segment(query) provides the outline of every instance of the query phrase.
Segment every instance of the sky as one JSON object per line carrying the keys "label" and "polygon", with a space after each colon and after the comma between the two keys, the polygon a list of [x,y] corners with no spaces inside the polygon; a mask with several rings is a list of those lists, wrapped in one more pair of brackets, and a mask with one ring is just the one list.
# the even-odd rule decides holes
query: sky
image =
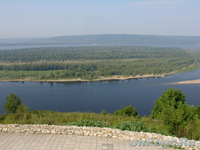
{"label": "sky", "polygon": [[200,36],[200,0],[0,0],[0,39],[11,38],[38,37],[67,36],[65,35],[80,35],[103,34],[131,34],[154,35],[169,35],[192,36]]}

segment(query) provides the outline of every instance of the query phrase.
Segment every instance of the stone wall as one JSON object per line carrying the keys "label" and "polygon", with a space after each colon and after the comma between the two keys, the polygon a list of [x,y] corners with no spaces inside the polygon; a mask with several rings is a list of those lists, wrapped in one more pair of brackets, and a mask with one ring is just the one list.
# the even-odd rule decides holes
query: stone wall
{"label": "stone wall", "polygon": [[[0,132],[19,133],[28,133],[35,134],[39,133],[50,134],[64,134],[71,135],[90,136],[94,136],[112,138],[120,139],[125,140],[130,140],[130,141],[134,140],[138,141],[143,140],[147,141],[148,138],[153,138],[154,142],[155,140],[164,141],[170,141],[173,139],[175,146],[176,144],[180,145],[180,139],[176,137],[169,136],[165,136],[160,134],[152,133],[137,132],[131,131],[123,131],[116,129],[107,128],[91,127],[87,127],[67,126],[47,125],[23,125],[15,124],[1,125],[0,123]],[[195,143],[195,147],[183,146],[181,146],[187,149],[200,149],[200,141],[196,141]]]}

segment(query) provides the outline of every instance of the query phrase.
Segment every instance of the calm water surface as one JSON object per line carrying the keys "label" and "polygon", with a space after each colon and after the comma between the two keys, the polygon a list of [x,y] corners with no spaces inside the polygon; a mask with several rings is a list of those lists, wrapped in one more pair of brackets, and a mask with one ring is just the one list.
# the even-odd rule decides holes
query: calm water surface
{"label": "calm water surface", "polygon": [[151,78],[135,79],[120,81],[112,81],[90,82],[77,82],[53,83],[25,82],[0,82],[0,112],[3,113],[3,105],[5,101],[6,96],[11,92],[15,94],[20,95],[23,102],[30,107],[31,110],[41,109],[45,110],[49,110],[66,112],[83,111],[100,113],[103,108],[108,112],[112,113],[116,110],[122,107],[131,105],[135,107],[140,115],[149,115],[154,106],[154,102],[162,94],[164,89],[172,88],[181,89],[184,93],[189,104],[194,106],[200,105],[200,84],[182,85],[175,85],[163,84],[167,83],[187,80],[200,79],[200,69],[193,71],[189,72],[181,73],[160,78]]}

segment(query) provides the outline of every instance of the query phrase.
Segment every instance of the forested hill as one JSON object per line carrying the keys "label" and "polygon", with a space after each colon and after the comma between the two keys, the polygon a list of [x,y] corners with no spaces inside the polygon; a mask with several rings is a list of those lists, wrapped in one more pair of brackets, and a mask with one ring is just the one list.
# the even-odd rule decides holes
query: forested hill
{"label": "forested hill", "polygon": [[166,36],[146,35],[137,35],[119,34],[110,34],[106,35],[95,35],[75,36],[61,36],[49,38],[43,41],[50,42],[52,42],[76,44],[133,44],[146,45],[144,44],[151,45],[168,45],[191,44],[200,44],[200,37],[179,36]]}
{"label": "forested hill", "polygon": [[61,36],[46,38],[39,38],[9,39],[0,39],[0,46],[3,45],[12,45],[23,44],[27,45],[32,44],[42,44],[40,45],[46,44],[44,45],[53,44],[116,44],[120,44],[141,45],[177,45],[199,45],[200,47],[200,36],[166,36],[146,35],[139,35],[119,34],[107,34],[103,35],[91,35],[71,36]]}

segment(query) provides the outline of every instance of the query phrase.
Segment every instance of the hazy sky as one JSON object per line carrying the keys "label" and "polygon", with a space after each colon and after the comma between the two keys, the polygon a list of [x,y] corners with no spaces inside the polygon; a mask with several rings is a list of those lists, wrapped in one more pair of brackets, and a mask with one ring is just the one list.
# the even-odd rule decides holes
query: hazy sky
{"label": "hazy sky", "polygon": [[140,34],[163,35],[191,35],[200,36],[200,0],[0,0],[0,38],[32,37],[46,37],[50,36],[73,35],[98,34]]}

